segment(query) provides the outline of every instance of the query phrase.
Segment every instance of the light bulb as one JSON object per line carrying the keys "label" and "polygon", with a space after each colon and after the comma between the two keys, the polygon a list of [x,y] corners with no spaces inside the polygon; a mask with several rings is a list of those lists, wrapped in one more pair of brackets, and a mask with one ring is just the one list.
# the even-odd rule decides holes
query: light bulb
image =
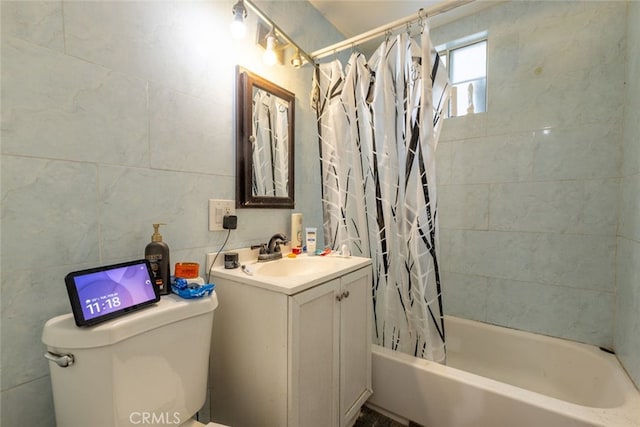
{"label": "light bulb", "polygon": [[243,3],[243,0],[239,0],[232,8],[232,13],[234,16],[233,20],[231,24],[231,31],[233,39],[243,39],[246,33],[246,27],[244,21],[247,15],[246,9]]}
{"label": "light bulb", "polygon": [[243,18],[237,19],[235,17],[230,26],[232,37],[237,40],[239,40],[243,39],[246,33],[246,27],[242,19]]}
{"label": "light bulb", "polygon": [[266,49],[264,53],[263,58],[264,63],[270,66],[274,65],[277,61],[275,49],[275,36],[272,30],[267,37],[266,45]]}

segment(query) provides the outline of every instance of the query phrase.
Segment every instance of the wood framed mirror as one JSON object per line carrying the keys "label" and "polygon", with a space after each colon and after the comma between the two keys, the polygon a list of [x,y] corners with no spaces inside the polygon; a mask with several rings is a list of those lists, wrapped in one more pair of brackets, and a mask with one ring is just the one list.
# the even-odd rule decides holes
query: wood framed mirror
{"label": "wood framed mirror", "polygon": [[294,158],[295,98],[294,94],[247,70],[238,66],[237,71],[236,125],[237,161],[236,186],[236,207],[241,208],[283,208],[292,209],[294,205]]}

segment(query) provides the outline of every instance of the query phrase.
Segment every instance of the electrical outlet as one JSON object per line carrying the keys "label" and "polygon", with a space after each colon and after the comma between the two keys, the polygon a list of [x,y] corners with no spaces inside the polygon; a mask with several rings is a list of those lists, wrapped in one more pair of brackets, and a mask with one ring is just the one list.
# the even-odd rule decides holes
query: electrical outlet
{"label": "electrical outlet", "polygon": [[235,207],[235,200],[229,200],[209,199],[209,231],[216,231],[223,230],[223,219],[225,215],[235,215],[236,210]]}

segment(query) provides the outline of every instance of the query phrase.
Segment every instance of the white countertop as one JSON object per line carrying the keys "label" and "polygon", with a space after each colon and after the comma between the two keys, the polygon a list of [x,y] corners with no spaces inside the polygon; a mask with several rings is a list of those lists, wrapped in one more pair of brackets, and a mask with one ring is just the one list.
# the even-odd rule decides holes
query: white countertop
{"label": "white countertop", "polygon": [[[229,269],[219,266],[211,269],[211,281],[215,284],[217,279],[225,279],[250,285],[290,295],[298,293],[322,283],[344,275],[370,265],[372,261],[368,258],[358,257],[342,257],[337,255],[311,256],[304,254],[289,259],[286,254],[281,260],[262,262],[254,261],[240,263],[246,266],[255,273],[251,276],[241,270],[243,268]],[[276,265],[285,269],[289,266],[285,264],[301,262],[310,267],[308,272],[292,275],[272,275],[274,268],[268,266],[272,263],[281,263]],[[262,267],[267,267],[272,273],[268,275],[259,273]]]}

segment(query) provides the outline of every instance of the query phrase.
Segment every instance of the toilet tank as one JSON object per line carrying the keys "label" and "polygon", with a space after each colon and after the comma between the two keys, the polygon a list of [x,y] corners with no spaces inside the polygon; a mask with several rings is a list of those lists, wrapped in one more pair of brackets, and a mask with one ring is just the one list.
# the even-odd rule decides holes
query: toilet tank
{"label": "toilet tank", "polygon": [[193,416],[204,405],[207,389],[207,376],[213,314],[218,302],[214,291],[211,296],[192,300],[184,300],[175,295],[164,296],[157,304],[137,312],[88,328],[77,327],[71,314],[51,318],[44,326],[42,340],[50,353],[73,356],[73,364],[63,367],[49,361],[57,427],[105,427],[141,425],[180,425]]}

